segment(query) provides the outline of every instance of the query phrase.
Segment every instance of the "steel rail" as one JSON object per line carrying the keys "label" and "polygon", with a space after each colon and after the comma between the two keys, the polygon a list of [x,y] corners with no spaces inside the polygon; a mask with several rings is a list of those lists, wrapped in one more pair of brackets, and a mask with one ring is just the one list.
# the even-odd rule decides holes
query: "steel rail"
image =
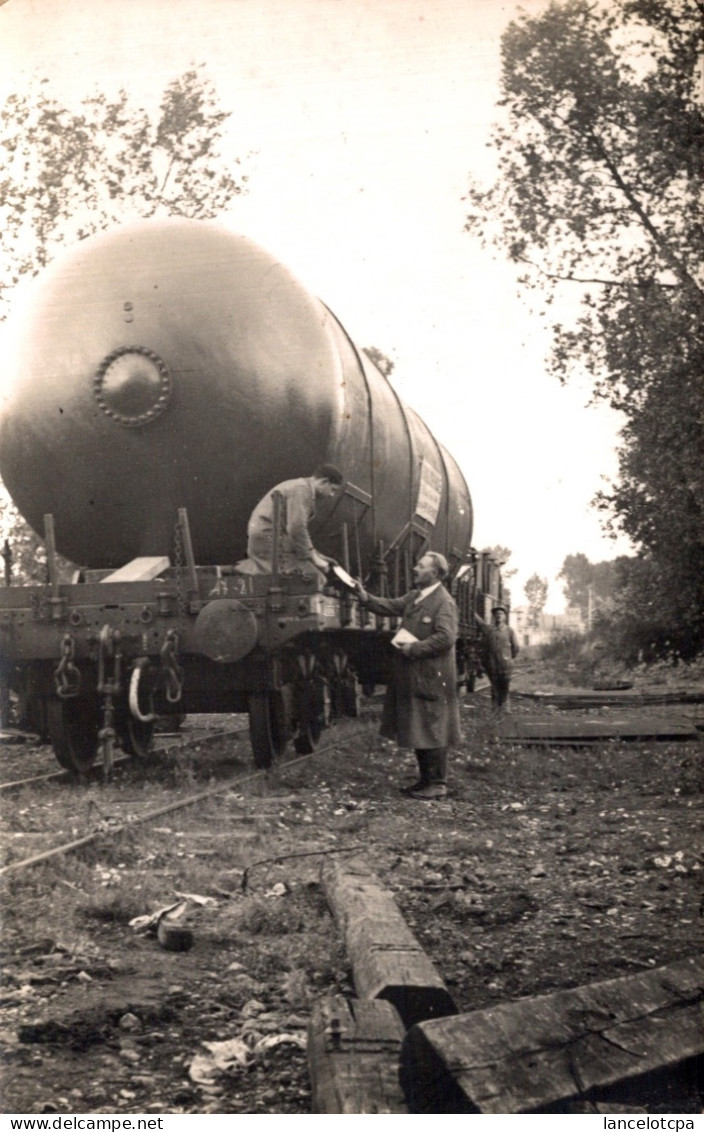
{"label": "steel rail", "polygon": [[[0,795],[6,792],[16,791],[28,786],[33,786],[54,781],[62,781],[75,782],[85,778],[85,774],[80,776],[72,773],[68,770],[58,770],[45,774],[0,784]],[[114,759],[113,768],[128,762],[134,762],[133,757],[125,755]],[[88,768],[88,772],[102,768],[97,763]]]}
{"label": "steel rail", "polygon": [[[112,837],[156,818],[227,792],[243,784],[263,779],[274,769],[284,770],[301,764],[320,755],[328,753],[340,745],[339,741],[317,749],[310,753],[276,763],[274,768],[258,770],[229,780],[221,785],[186,797],[144,813],[118,825],[97,830],[85,836],[0,868],[0,877],[15,873],[89,845],[106,836]],[[358,729],[350,738],[355,738],[368,732],[368,725]]]}
{"label": "steel rail", "polygon": [[[145,758],[127,754],[115,758],[112,769],[123,765],[142,766],[146,768],[153,765],[152,756],[167,754],[174,750],[182,750],[190,744],[209,745],[225,737],[235,737],[248,734],[248,726],[231,731],[223,731],[216,734],[193,737],[184,736],[185,741],[182,745],[172,744],[155,747],[154,751]],[[100,777],[103,773],[103,766],[96,761],[82,773],[73,773],[67,769],[50,772],[46,774],[0,784],[0,795],[46,782],[65,781],[72,783],[84,781],[89,776]]]}

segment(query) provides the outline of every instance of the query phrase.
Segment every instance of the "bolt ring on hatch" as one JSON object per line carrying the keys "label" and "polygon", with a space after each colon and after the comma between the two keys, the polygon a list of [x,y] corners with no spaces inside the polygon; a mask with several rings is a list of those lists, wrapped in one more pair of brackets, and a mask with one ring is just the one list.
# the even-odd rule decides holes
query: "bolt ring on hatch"
{"label": "bolt ring on hatch", "polygon": [[119,423],[132,427],[148,424],[164,412],[170,399],[172,388],[171,375],[165,362],[153,351],[143,346],[131,346],[116,349],[104,358],[93,379],[93,390],[97,403],[106,415]]}

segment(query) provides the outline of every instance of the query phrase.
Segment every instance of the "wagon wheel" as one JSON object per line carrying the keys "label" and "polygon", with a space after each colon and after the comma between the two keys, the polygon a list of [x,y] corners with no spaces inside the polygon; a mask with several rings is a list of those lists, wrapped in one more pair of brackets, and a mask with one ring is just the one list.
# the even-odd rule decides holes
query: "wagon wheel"
{"label": "wagon wheel", "polygon": [[8,728],[10,720],[10,692],[9,683],[2,674],[0,677],[0,728]]}
{"label": "wagon wheel", "polygon": [[249,715],[250,739],[255,765],[261,769],[267,769],[284,754],[288,740],[288,732],[284,696],[280,691],[250,694],[248,707]]}
{"label": "wagon wheel", "polygon": [[298,726],[294,741],[295,750],[301,754],[308,754],[316,750],[323,730],[328,725],[330,718],[330,703],[328,687],[323,678],[307,680],[300,690],[297,706]]}
{"label": "wagon wheel", "polygon": [[88,770],[95,760],[98,749],[98,734],[100,727],[100,718],[97,698],[75,697],[66,699],[48,699],[47,704],[47,719],[50,741],[59,765],[74,773],[81,774]]}

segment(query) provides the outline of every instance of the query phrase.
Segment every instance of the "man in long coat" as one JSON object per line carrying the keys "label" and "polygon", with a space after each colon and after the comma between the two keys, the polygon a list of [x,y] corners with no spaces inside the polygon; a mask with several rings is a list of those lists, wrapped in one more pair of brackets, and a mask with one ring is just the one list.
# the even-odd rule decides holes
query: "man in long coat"
{"label": "man in long coat", "polygon": [[376,613],[401,617],[400,638],[396,643],[391,680],[387,688],[381,726],[381,736],[395,740],[400,747],[415,749],[420,777],[406,792],[413,798],[426,801],[444,797],[447,793],[447,750],[461,739],[460,730],[455,653],[458,630],[458,613],[454,600],[442,583],[449,570],[445,557],[437,552],[427,552],[414,567],[415,588],[400,598],[383,598],[370,595],[359,585],[360,600]]}

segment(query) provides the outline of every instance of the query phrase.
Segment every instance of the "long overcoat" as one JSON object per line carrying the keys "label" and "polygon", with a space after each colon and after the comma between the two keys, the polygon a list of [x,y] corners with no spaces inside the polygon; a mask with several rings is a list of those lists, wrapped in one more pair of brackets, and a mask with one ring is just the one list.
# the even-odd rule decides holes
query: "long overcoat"
{"label": "long overcoat", "polygon": [[413,590],[399,598],[382,598],[370,595],[368,605],[373,612],[402,617],[401,626],[418,638],[411,646],[411,657],[394,649],[392,677],[386,691],[381,728],[382,736],[395,740],[399,746],[419,750],[431,750],[455,745],[461,738],[457,689],[455,646],[458,634],[458,617],[456,604],[444,585],[439,586],[421,599],[418,590]]}

